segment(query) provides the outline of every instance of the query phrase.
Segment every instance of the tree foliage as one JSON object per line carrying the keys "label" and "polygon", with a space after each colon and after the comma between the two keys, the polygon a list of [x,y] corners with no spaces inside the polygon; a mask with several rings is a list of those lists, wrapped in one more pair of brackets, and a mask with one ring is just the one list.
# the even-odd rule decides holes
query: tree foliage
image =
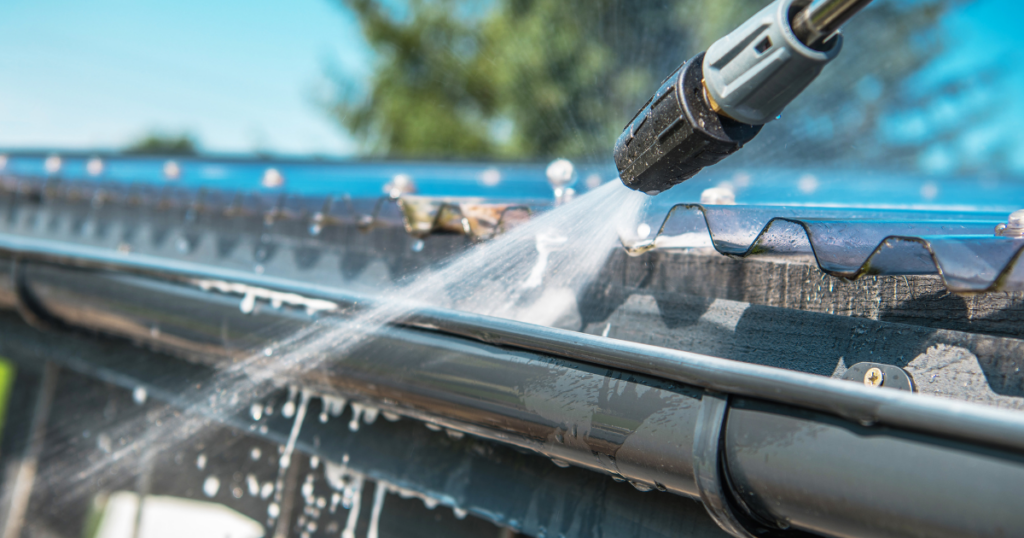
{"label": "tree foliage", "polygon": [[[526,159],[559,156],[606,159],[620,130],[668,73],[764,6],[765,0],[497,0],[461,2],[454,0],[339,0],[358,15],[365,36],[377,55],[375,69],[363,92],[346,92],[333,104],[333,113],[364,145],[366,153],[399,157],[466,157]],[[821,149],[813,154],[831,159],[879,153],[878,144],[869,144],[883,117],[895,106],[924,106],[891,99],[903,82],[942,50],[934,26],[949,2],[944,0],[891,0],[868,9],[847,28],[847,49],[810,91],[787,110],[786,119],[771,126],[776,136]],[[769,143],[755,154],[779,151]],[[355,88],[360,81],[348,81],[344,87]]]}
{"label": "tree foliage", "polygon": [[127,154],[148,155],[193,156],[198,154],[198,145],[193,136],[186,134],[168,134],[157,132],[153,132],[130,144],[122,151]]}

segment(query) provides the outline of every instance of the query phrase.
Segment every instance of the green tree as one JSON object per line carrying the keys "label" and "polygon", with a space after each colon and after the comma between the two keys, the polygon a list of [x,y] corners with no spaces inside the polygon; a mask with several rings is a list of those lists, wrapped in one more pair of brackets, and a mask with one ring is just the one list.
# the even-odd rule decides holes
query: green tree
{"label": "green tree", "polygon": [[153,132],[132,143],[122,151],[127,154],[148,155],[193,156],[198,154],[198,144],[191,134],[169,134],[157,132]]}
{"label": "green tree", "polygon": [[[341,95],[332,108],[340,122],[363,142],[366,153],[399,157],[467,157],[529,159],[563,156],[606,160],[621,129],[668,73],[767,4],[764,0],[492,0],[467,4],[448,0],[339,0],[358,15],[365,36],[378,55],[374,73],[363,96],[353,91]],[[868,9],[848,28],[847,50],[805,96],[787,110],[787,118],[765,131],[774,133],[751,158],[778,151],[770,141],[782,137],[823,150],[812,152],[821,159],[878,153],[864,143],[893,106],[909,106],[892,98],[900,84],[942,50],[933,27],[950,2],[943,0],[891,0]]]}

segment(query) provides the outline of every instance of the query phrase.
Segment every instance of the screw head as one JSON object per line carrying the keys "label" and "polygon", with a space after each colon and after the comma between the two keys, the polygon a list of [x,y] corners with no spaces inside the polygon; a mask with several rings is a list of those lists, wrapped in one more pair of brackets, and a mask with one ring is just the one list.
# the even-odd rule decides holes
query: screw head
{"label": "screw head", "polygon": [[1017,210],[1009,215],[1008,220],[1008,227],[1015,228],[1024,228],[1024,210]]}
{"label": "screw head", "polygon": [[1024,237],[1024,210],[1018,210],[1009,215],[1006,223],[1000,224],[996,226],[995,235],[1000,236],[1014,238],[1019,238]]}
{"label": "screw head", "polygon": [[864,384],[869,387],[878,387],[882,385],[884,378],[883,372],[878,367],[873,367],[866,372],[864,378]]}
{"label": "screw head", "polygon": [[549,182],[553,188],[567,187],[573,184],[576,179],[576,173],[573,163],[566,159],[556,159],[550,163],[546,170],[546,175]]}

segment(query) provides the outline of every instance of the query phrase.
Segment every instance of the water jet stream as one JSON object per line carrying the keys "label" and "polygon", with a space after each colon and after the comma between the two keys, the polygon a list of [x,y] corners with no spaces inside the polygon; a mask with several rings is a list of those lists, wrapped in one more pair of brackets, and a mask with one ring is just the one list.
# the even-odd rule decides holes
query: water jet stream
{"label": "water jet stream", "polygon": [[[182,396],[193,403],[180,412],[169,408],[156,417],[146,414],[120,423],[107,434],[114,439],[132,439],[77,474],[66,491],[69,496],[91,494],[102,488],[104,480],[135,469],[135,461],[146,451],[165,450],[200,433],[213,418],[250,414],[250,408],[292,375],[315,368],[327,360],[343,360],[348,352],[367,341],[381,326],[401,320],[422,305],[445,308],[577,330],[583,326],[576,300],[604,266],[608,256],[621,245],[620,237],[635,235],[637,218],[647,198],[615,181],[535,218],[486,243],[482,243],[442,265],[422,271],[381,294],[370,307],[348,316],[321,315],[316,321],[271,344],[257,346],[251,354],[224,367]],[[283,477],[299,432],[310,395],[302,390],[296,420],[280,463]],[[56,465],[46,473],[54,484],[69,479]],[[280,496],[280,477],[275,498]]]}

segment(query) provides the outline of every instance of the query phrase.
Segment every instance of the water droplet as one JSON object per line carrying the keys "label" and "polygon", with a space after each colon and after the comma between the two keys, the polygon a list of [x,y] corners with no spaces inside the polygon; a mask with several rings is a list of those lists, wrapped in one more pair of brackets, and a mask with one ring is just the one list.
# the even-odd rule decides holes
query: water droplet
{"label": "water droplet", "polygon": [[562,468],[566,468],[570,466],[571,465],[567,462],[563,460],[556,458],[552,458],[552,462],[557,466]]}
{"label": "water droplet", "polygon": [[363,406],[353,402],[351,406],[352,410],[352,416],[350,421],[348,425],[349,430],[353,432],[357,432],[360,427],[360,418],[363,411]]}
{"label": "water droplet", "polygon": [[178,252],[184,254],[190,253],[191,247],[190,243],[187,238],[179,237],[176,241],[175,245]]}
{"label": "water droplet", "polygon": [[429,422],[424,425],[429,429],[433,431],[437,431],[438,432],[442,430],[442,427],[436,424],[430,423]]}
{"label": "water droplet", "polygon": [[645,223],[640,223],[637,228],[637,235],[639,239],[644,239],[648,238],[651,232],[651,227]]}
{"label": "water droplet", "polygon": [[239,499],[243,496],[243,492],[242,488],[235,486],[232,490],[232,496],[237,499]]}
{"label": "water droplet", "polygon": [[147,390],[143,387],[139,386],[134,389],[132,394],[133,396],[133,401],[138,405],[143,405],[147,401],[148,395]]}
{"label": "water droplet", "polygon": [[272,494],[274,490],[274,486],[273,483],[268,481],[269,482],[265,482],[260,490],[260,497],[265,500],[269,498]]}
{"label": "water droplet", "polygon": [[301,488],[301,493],[304,498],[312,498],[314,491],[314,487],[313,483],[309,482],[305,482]]}
{"label": "water droplet", "polygon": [[385,419],[391,422],[396,422],[401,419],[400,415],[386,411],[382,413],[382,415]]}
{"label": "water droplet", "polygon": [[778,114],[780,115],[777,115],[775,119],[777,120],[781,120],[782,118],[782,114]]}
{"label": "water droplet", "polygon": [[254,474],[248,474],[246,478],[246,482],[249,494],[254,497],[258,495],[260,491],[260,485],[257,478]]}
{"label": "water droplet", "polygon": [[631,481],[629,482],[636,490],[643,492],[648,492],[654,489],[652,486],[636,481]]}
{"label": "water droplet", "polygon": [[412,244],[410,249],[414,252],[421,252],[424,248],[425,244],[422,239],[416,239]]}
{"label": "water droplet", "polygon": [[97,446],[99,450],[105,453],[110,453],[112,449],[112,441],[109,435],[102,433],[97,436]]}
{"label": "water droplet", "polygon": [[253,293],[246,293],[241,302],[239,306],[240,311],[245,314],[250,314],[254,311],[256,299]]}
{"label": "water droplet", "polygon": [[330,512],[335,513],[338,505],[341,500],[341,494],[337,492],[333,492],[331,497],[330,506]]}
{"label": "water droplet", "polygon": [[457,508],[453,508],[453,513],[456,519],[462,520],[466,518],[468,514],[468,511],[464,509],[456,507]]}
{"label": "water droplet", "polygon": [[286,418],[291,418],[295,415],[296,409],[296,405],[294,401],[289,400],[283,405],[282,410],[282,415]]}
{"label": "water droplet", "polygon": [[207,456],[202,453],[198,455],[196,462],[197,469],[202,470],[206,469],[207,461]]}
{"label": "water droplet", "polygon": [[466,435],[462,432],[449,429],[445,430],[449,438],[456,440],[462,439]]}
{"label": "water droplet", "polygon": [[263,350],[263,354],[265,357],[269,357],[273,355],[273,349],[269,347],[268,347]]}
{"label": "water droplet", "polygon": [[280,506],[276,503],[271,503],[268,505],[267,512],[268,516],[272,519],[276,519],[280,514]]}
{"label": "water droplet", "polygon": [[320,460],[318,456],[312,456],[310,460],[310,465],[311,469],[317,469],[319,466]]}
{"label": "water droplet", "polygon": [[[253,420],[258,421],[262,418],[263,414],[263,406],[258,403],[253,403],[250,408],[250,413]],[[253,450],[258,450],[257,448]]]}
{"label": "water droplet", "polygon": [[250,454],[250,458],[254,461],[258,461],[260,458],[262,454],[261,453],[261,449],[257,447],[256,447],[251,450]]}
{"label": "water droplet", "polygon": [[215,476],[211,475],[206,478],[203,484],[203,491],[206,496],[211,498],[217,495],[220,487],[220,483],[219,479]]}

